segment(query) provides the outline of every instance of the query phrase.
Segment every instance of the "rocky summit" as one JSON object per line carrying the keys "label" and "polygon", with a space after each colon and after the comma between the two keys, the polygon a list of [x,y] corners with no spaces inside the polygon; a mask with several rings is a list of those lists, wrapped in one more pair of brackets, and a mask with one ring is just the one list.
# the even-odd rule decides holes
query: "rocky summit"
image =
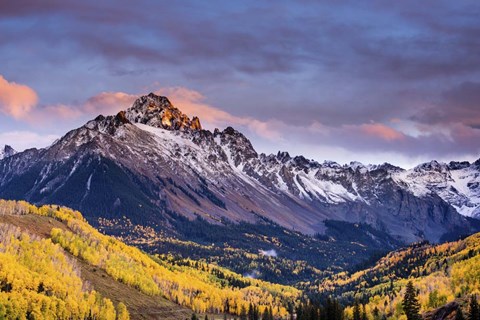
{"label": "rocky summit", "polygon": [[16,153],[17,153],[11,146],[7,145],[5,145],[4,148],[0,149],[0,160],[13,155]]}
{"label": "rocky summit", "polygon": [[47,149],[31,149],[4,158],[0,162],[0,198],[24,199],[37,204],[54,203],[69,206],[82,211],[92,223],[99,218],[128,218],[135,223],[163,230],[171,230],[173,220],[181,216],[191,219],[201,217],[210,223],[221,224],[225,221],[254,223],[265,218],[287,228],[309,234],[324,233],[326,219],[368,224],[406,242],[421,240],[439,241],[453,235],[472,233],[473,225],[465,216],[476,217],[480,216],[480,167],[477,163],[453,162],[449,164],[434,162],[406,170],[388,164],[376,165],[364,165],[356,162],[344,165],[329,161],[321,163],[301,156],[291,156],[286,152],[268,155],[257,152],[248,139],[240,132],[231,127],[213,131],[203,130],[197,117],[190,118],[169,102],[168,98],[151,94],[138,98],[130,108],[112,116],[100,116],[69,132]]}
{"label": "rocky summit", "polygon": [[191,121],[188,116],[184,114],[177,108],[173,106],[167,97],[160,96],[150,93],[149,95],[143,96],[136,100],[132,107],[125,111],[125,117],[133,123],[139,123],[158,128],[161,128],[169,130],[201,130],[202,128],[198,117],[193,117]]}

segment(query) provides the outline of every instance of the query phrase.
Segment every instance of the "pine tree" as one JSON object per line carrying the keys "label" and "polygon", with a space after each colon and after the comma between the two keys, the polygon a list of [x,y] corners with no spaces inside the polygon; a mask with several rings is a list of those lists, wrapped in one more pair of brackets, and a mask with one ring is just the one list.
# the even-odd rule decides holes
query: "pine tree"
{"label": "pine tree", "polygon": [[272,307],[270,306],[268,309],[268,320],[274,320],[273,311]]}
{"label": "pine tree", "polygon": [[379,310],[377,306],[375,306],[373,310],[373,316],[374,320],[379,320],[380,316],[379,318]]}
{"label": "pine tree", "polygon": [[248,313],[248,320],[254,320],[254,307],[252,303],[249,304]]}
{"label": "pine tree", "polygon": [[417,293],[415,288],[413,285],[412,281],[409,281],[406,286],[406,290],[402,304],[403,308],[408,320],[420,320],[421,318],[420,313],[419,315],[420,305],[417,298]]}
{"label": "pine tree", "polygon": [[461,306],[459,306],[456,313],[455,318],[455,320],[465,320],[462,310],[460,307]]}
{"label": "pine tree", "polygon": [[362,304],[362,314],[361,319],[364,320],[368,320],[367,317],[366,311],[365,304]]}
{"label": "pine tree", "polygon": [[469,309],[469,311],[467,319],[470,320],[480,320],[480,312],[478,303],[476,297],[476,295],[472,295],[470,298]]}
{"label": "pine tree", "polygon": [[240,315],[240,320],[247,320],[247,312],[245,306],[242,305],[241,308],[240,313],[239,317]]}
{"label": "pine tree", "polygon": [[361,317],[361,313],[359,304],[357,300],[356,299],[354,304],[353,311],[353,320],[362,320]]}

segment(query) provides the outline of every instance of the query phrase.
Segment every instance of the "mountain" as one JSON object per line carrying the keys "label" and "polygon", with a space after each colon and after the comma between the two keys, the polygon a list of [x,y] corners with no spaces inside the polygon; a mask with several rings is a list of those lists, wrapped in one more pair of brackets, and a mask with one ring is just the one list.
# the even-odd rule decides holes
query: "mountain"
{"label": "mountain", "polygon": [[450,162],[449,164],[433,161],[419,165],[411,170],[402,171],[395,177],[399,183],[403,183],[411,192],[421,197],[430,193],[436,194],[446,202],[450,204],[460,213],[465,216],[480,218],[480,159],[473,163],[465,162]]}
{"label": "mountain", "polygon": [[0,160],[4,159],[5,158],[9,157],[17,153],[11,146],[7,145],[5,145],[3,149],[0,149]]}
{"label": "mountain", "polygon": [[168,259],[150,256],[111,237],[103,235],[88,224],[79,212],[64,207],[54,206],[37,207],[22,201],[18,202],[0,200],[0,319],[102,319],[107,320],[128,319],[128,313],[132,319],[181,319],[190,318],[192,312],[220,314],[226,313],[238,315],[253,302],[260,310],[271,307],[274,316],[284,318],[287,314],[286,306],[299,298],[300,291],[294,288],[245,277],[220,267],[196,261],[185,261],[181,265]]}
{"label": "mountain", "polygon": [[479,163],[424,164],[412,170],[405,170],[388,164],[365,166],[359,163],[340,165],[334,162],[320,163],[300,156],[292,157],[285,151],[272,155],[258,154],[245,135],[230,127],[212,132],[202,129],[199,118],[191,119],[170,103],[169,99],[151,93],[136,100],[132,107],[113,116],[100,116],[69,132],[47,149],[31,149],[0,160],[0,197],[11,199],[24,199],[37,204],[56,203],[81,210],[92,224],[127,217],[135,225],[146,226],[175,234],[174,225],[179,216],[194,220],[199,217],[213,224],[223,224],[227,221],[254,223],[266,219],[286,228],[307,234],[326,233],[326,220],[366,223],[403,241],[412,242],[421,239],[440,241],[445,235],[467,234],[473,231],[469,221],[459,213],[474,216],[478,215],[480,189],[478,185]]}

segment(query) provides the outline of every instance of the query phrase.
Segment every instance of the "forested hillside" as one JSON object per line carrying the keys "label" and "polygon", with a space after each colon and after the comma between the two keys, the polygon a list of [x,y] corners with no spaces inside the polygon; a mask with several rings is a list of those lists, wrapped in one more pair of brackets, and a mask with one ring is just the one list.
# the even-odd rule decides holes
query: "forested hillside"
{"label": "forested hillside", "polygon": [[[0,319],[119,319],[138,318],[185,319],[195,313],[221,316],[226,314],[243,319],[257,319],[288,318],[295,313],[298,319],[357,320],[361,309],[363,320],[390,319],[401,319],[405,318],[404,298],[408,281],[412,281],[413,291],[417,295],[419,311],[431,318],[436,309],[447,304],[450,317],[460,308],[469,313],[468,299],[480,291],[480,233],[458,241],[437,245],[422,242],[390,253],[369,268],[355,272],[320,273],[313,281],[296,283],[296,288],[246,277],[212,263],[184,258],[174,254],[149,255],[114,238],[101,233],[89,225],[78,211],[56,206],[37,207],[22,201],[17,202],[0,200]],[[271,260],[272,270],[281,260]]]}
{"label": "forested hillside", "polygon": [[[96,318],[115,319],[115,308],[110,300],[101,298],[88,284],[82,283],[80,270],[74,266],[76,259],[105,272],[109,276],[118,282],[129,286],[148,296],[166,297],[180,308],[185,307],[199,313],[224,313],[239,314],[253,303],[260,312],[270,309],[275,316],[284,316],[288,313],[286,307],[294,303],[300,295],[300,291],[294,288],[243,277],[227,270],[209,264],[181,265],[171,263],[168,259],[161,259],[152,257],[111,237],[103,235],[89,225],[82,217],[80,213],[63,207],[51,206],[36,207],[25,202],[4,201],[0,199],[0,214],[2,225],[2,252],[7,258],[2,260],[1,276],[3,309],[8,318],[16,318],[10,313],[15,310],[20,318],[39,311],[42,317],[65,318],[82,318],[91,314]],[[49,233],[43,240],[40,236],[29,237],[28,228],[36,229],[38,222],[51,224]],[[15,226],[21,219],[33,216],[37,219],[34,225],[24,224],[24,230]],[[118,312],[124,315],[124,303],[116,305]],[[13,300],[23,303],[22,307],[11,305]],[[48,299],[51,309],[42,307]],[[34,253],[38,251],[43,253],[37,259]],[[61,310],[57,305],[64,301]],[[21,299],[15,299],[16,295],[22,295]],[[129,307],[128,296],[125,303]],[[28,278],[30,272],[35,274]]]}
{"label": "forested hillside", "polygon": [[[417,290],[420,307],[420,312],[427,312],[451,302],[456,301],[468,311],[466,304],[469,297],[480,293],[480,235],[478,233],[462,240],[438,245],[432,245],[426,242],[416,243],[404,249],[392,252],[380,260],[372,267],[353,273],[343,272],[309,283],[304,283],[300,285],[314,297],[336,296],[344,305],[364,304],[367,313],[373,317],[399,318],[405,313],[402,304],[407,283],[410,279]],[[354,308],[346,308],[346,316],[353,316]]]}

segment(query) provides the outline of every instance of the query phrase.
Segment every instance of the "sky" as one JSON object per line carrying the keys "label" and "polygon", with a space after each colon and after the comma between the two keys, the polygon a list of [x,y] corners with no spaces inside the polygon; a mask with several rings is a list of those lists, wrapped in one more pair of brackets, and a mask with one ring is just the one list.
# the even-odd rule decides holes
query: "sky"
{"label": "sky", "polygon": [[246,134],[258,152],[275,153],[280,150],[320,161],[378,163],[389,162],[406,168],[433,159],[442,161],[459,160],[473,161],[480,157],[480,1],[379,1],[225,1],[221,0],[199,1],[65,1],[7,0],[0,2],[0,145],[9,144],[19,151],[32,147],[46,147],[56,139],[100,114],[113,114],[129,107],[138,96],[152,92],[165,95],[181,110],[190,116],[198,116],[206,129],[232,127]]}

